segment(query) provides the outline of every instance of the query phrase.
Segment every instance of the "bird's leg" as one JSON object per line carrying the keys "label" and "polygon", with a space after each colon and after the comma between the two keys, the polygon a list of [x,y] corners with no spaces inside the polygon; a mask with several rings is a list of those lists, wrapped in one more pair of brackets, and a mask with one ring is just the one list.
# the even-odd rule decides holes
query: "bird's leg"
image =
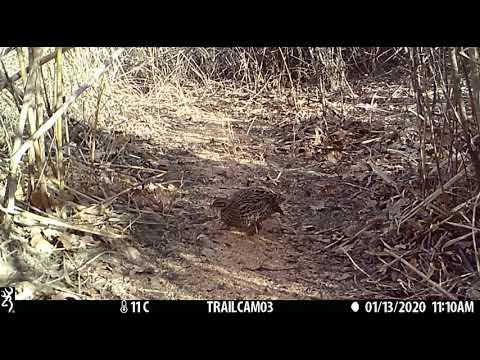
{"label": "bird's leg", "polygon": [[217,221],[218,230],[223,231],[229,231],[231,230],[231,226],[226,223],[220,218],[218,218],[218,223]]}
{"label": "bird's leg", "polygon": [[247,234],[251,236],[256,235],[254,234],[258,233],[258,231],[256,227],[257,226],[250,226],[247,230]]}
{"label": "bird's leg", "polygon": [[261,229],[261,225],[260,223],[256,223],[254,224],[253,224],[247,228],[247,234],[251,236],[258,234],[260,234],[259,233]]}
{"label": "bird's leg", "polygon": [[255,223],[255,228],[256,232],[258,235],[258,241],[267,245],[271,244],[275,243],[274,242],[265,237],[260,235],[260,230],[262,229],[262,225],[261,223],[257,223],[256,225]]}

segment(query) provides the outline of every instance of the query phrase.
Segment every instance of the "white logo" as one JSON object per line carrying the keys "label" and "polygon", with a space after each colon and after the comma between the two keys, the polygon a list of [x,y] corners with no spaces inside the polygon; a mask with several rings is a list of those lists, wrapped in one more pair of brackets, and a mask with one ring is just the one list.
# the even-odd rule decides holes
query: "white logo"
{"label": "white logo", "polygon": [[1,307],[8,307],[8,313],[12,313],[13,311],[13,301],[12,296],[14,293],[14,288],[10,287],[11,288],[4,288],[6,289],[1,291],[0,297],[4,299],[3,300],[1,304]]}

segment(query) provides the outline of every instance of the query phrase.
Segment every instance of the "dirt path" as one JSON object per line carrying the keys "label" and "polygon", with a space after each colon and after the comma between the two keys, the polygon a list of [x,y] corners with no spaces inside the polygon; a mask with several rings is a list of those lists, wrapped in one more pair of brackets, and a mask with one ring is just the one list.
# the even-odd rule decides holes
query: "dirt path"
{"label": "dirt path", "polygon": [[[359,97],[330,100],[325,109],[315,94],[297,94],[297,102],[302,110],[296,111],[289,95],[256,94],[243,90],[185,88],[145,95],[132,94],[120,116],[109,118],[96,133],[97,142],[93,161],[88,142],[90,132],[83,120],[73,127],[71,139],[77,150],[72,151],[67,179],[70,193],[55,197],[70,222],[124,235],[123,239],[92,235],[88,232],[25,226],[15,227],[17,241],[8,252],[8,274],[0,267],[0,280],[11,284],[10,273],[17,274],[14,285],[21,289],[34,282],[35,294],[24,298],[135,299],[307,299],[438,298],[441,293],[424,280],[433,272],[445,288],[458,286],[458,294],[466,294],[472,286],[458,283],[465,275],[464,264],[474,264],[461,249],[438,252],[437,245],[446,240],[442,229],[432,235],[427,228],[433,211],[416,206],[410,218],[412,204],[419,204],[423,198],[418,173],[418,134],[412,109],[416,106],[406,86],[376,83],[374,88],[359,84]],[[271,187],[287,198],[282,207],[284,213],[265,222],[259,235],[251,236],[224,228],[209,206],[216,197],[228,195],[240,188],[254,185]],[[447,198],[439,198],[433,209],[441,211]],[[449,236],[457,240],[461,232],[452,231]]]}
{"label": "dirt path", "polygon": [[[69,184],[75,184],[77,194],[74,202],[88,208],[95,202],[119,194],[108,211],[100,209],[85,212],[76,220],[129,235],[127,239],[111,240],[83,234],[68,235],[76,250],[64,253],[57,249],[53,256],[31,259],[42,263],[30,278],[39,278],[50,292],[42,294],[43,298],[74,296],[78,298],[101,299],[336,299],[384,297],[393,294],[390,278],[378,285],[388,274],[380,268],[376,247],[383,249],[382,239],[391,239],[388,217],[395,216],[395,188],[386,181],[385,170],[397,171],[395,153],[385,161],[386,147],[397,147],[395,117],[387,127],[386,111],[366,117],[361,109],[353,116],[336,117],[338,112],[320,111],[320,101],[311,95],[297,101],[309,102],[299,114],[286,97],[252,97],[251,93],[229,92],[201,96],[186,94],[184,106],[160,99],[149,100],[131,108],[131,113],[123,116],[130,121],[111,122],[98,134],[97,161],[93,167],[79,151],[71,155],[77,171],[70,172]],[[253,236],[225,229],[210,208],[213,199],[250,185],[272,187],[287,198],[282,205],[284,216],[277,215],[264,223],[261,233]],[[87,128],[72,136],[79,149],[86,148]],[[159,177],[139,188],[125,192],[129,187],[154,175]],[[380,163],[376,174],[366,165],[367,161]],[[403,162],[400,177],[409,175]],[[391,116],[399,113],[388,104]],[[410,149],[400,144],[402,154]]]}
{"label": "dirt path", "polygon": [[[341,231],[349,228],[353,231],[361,226],[358,214],[361,205],[344,195],[358,192],[356,188],[338,181],[339,175],[322,171],[319,162],[299,159],[284,153],[276,153],[279,139],[260,119],[253,124],[242,117],[235,118],[196,108],[193,116],[149,123],[149,145],[158,151],[151,156],[169,160],[169,172],[162,180],[180,193],[175,199],[157,198],[159,207],[168,210],[136,222],[130,244],[135,250],[134,261],[138,266],[122,264],[131,270],[122,273],[122,291],[117,291],[117,296],[142,298],[171,299],[239,298],[244,299],[333,299],[361,297],[364,293],[355,282],[355,270],[344,252],[333,251],[336,239]],[[266,222],[261,233],[253,237],[234,231],[225,230],[208,207],[214,197],[224,195],[249,184],[258,184],[275,188],[287,196],[287,200],[283,205],[285,216],[278,216]],[[138,127],[132,131],[139,137],[145,137],[144,128]]]}

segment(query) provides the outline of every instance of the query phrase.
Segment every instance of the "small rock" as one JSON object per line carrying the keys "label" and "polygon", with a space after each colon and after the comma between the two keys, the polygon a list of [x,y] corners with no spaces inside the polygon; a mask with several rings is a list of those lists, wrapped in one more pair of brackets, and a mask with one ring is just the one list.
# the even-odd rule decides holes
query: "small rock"
{"label": "small rock", "polygon": [[50,255],[54,250],[54,246],[44,239],[39,237],[37,237],[32,240],[30,244],[36,250],[47,255]]}
{"label": "small rock", "polygon": [[213,257],[215,255],[215,251],[213,249],[207,248],[205,248],[201,250],[201,254],[207,257]]}
{"label": "small rock", "polygon": [[210,240],[208,236],[204,234],[201,234],[197,236],[197,240],[203,248],[213,248],[214,246],[213,242]]}
{"label": "small rock", "polygon": [[35,287],[31,282],[25,281],[20,283],[16,284],[15,289],[16,289],[15,300],[30,300],[34,298],[35,291]]}
{"label": "small rock", "polygon": [[59,292],[51,297],[51,300],[80,300],[82,299],[78,296],[73,294],[69,294],[61,292]]}
{"label": "small rock", "polygon": [[126,250],[127,255],[130,260],[135,262],[139,260],[141,258],[141,254],[140,253],[136,248],[132,247],[128,247]]}
{"label": "small rock", "polygon": [[343,230],[343,232],[346,236],[351,237],[353,237],[358,231],[358,226],[356,224],[352,224]]}

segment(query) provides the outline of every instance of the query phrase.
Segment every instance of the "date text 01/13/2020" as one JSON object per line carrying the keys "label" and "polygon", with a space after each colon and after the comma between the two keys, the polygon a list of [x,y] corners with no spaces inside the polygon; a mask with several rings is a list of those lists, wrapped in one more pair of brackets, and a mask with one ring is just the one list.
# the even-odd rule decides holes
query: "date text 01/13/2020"
{"label": "date text 01/13/2020", "polygon": [[425,313],[427,309],[427,304],[423,301],[366,301],[364,310],[368,313]]}

